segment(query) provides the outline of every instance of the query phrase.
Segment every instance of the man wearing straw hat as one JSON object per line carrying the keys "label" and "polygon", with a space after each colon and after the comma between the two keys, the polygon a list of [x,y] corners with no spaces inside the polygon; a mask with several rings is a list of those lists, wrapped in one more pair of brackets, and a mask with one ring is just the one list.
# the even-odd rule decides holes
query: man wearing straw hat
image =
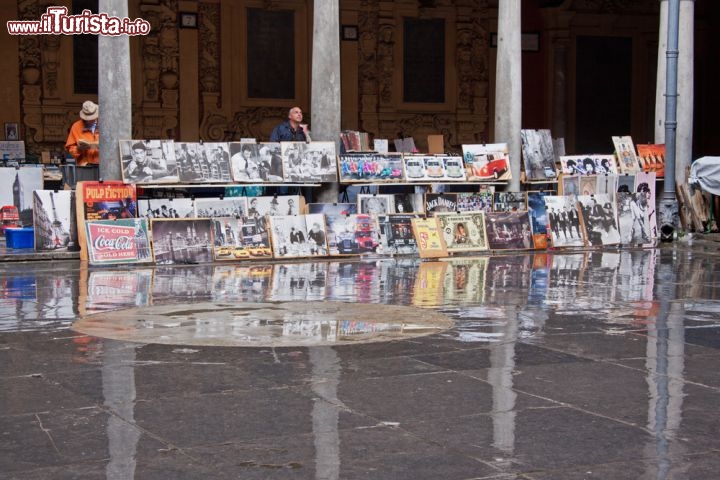
{"label": "man wearing straw hat", "polygon": [[99,109],[98,105],[89,100],[84,102],[81,110],[79,113],[80,119],[71,126],[65,147],[75,160],[77,166],[99,165],[99,134],[98,123]]}

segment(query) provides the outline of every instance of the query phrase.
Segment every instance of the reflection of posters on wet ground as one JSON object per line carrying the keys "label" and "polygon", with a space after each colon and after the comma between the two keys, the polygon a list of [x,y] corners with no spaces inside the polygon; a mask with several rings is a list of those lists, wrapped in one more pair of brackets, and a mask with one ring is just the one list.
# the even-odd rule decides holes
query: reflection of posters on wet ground
{"label": "reflection of posters on wet ground", "polygon": [[39,251],[48,250],[65,250],[77,248],[77,227],[75,211],[74,192],[69,190],[54,191],[46,190],[36,190],[34,194],[33,219],[35,246],[35,250]]}
{"label": "reflection of posters on wet ground", "polygon": [[77,302],[85,308],[84,315],[125,307],[142,307],[149,306],[151,302],[151,291],[153,279],[153,269],[139,269],[130,271],[112,271],[96,270],[90,271],[87,283],[87,296],[81,296]]}
{"label": "reflection of posters on wet ground", "polygon": [[485,257],[478,257],[470,259],[464,259],[456,258],[447,260],[448,267],[445,275],[444,292],[443,294],[446,302],[458,302],[481,303],[485,302],[485,282],[487,263],[488,259]]}
{"label": "reflection of posters on wet ground", "polygon": [[412,305],[422,307],[432,307],[444,304],[443,292],[445,283],[445,273],[447,269],[447,262],[424,262],[419,265],[413,290]]}
{"label": "reflection of posters on wet ground", "polygon": [[195,218],[195,209],[193,200],[189,198],[158,198],[156,199],[142,199],[138,200],[138,215],[149,219],[156,218]]}
{"label": "reflection of posters on wet ground", "polygon": [[532,181],[554,179],[557,175],[555,164],[555,158],[550,130],[537,130],[521,129],[522,153],[526,177],[527,180]]}
{"label": "reflection of posters on wet ground", "polygon": [[213,258],[213,227],[210,219],[152,219],[151,224],[153,243],[153,254],[156,264],[191,264],[212,262]]}
{"label": "reflection of posters on wet ground", "polygon": [[382,247],[382,253],[387,254],[395,254],[402,255],[417,254],[417,246],[415,238],[412,231],[412,219],[417,217],[415,215],[401,214],[394,214],[392,215],[382,215],[378,217],[378,221],[380,229],[380,235]]}
{"label": "reflection of posters on wet ground", "polygon": [[494,212],[486,214],[487,239],[490,250],[517,249],[528,249],[533,248],[532,237],[530,226],[529,216],[527,212]]}
{"label": "reflection of posters on wet ground", "polygon": [[603,194],[602,195],[584,196],[578,196],[578,202],[581,208],[581,213],[582,223],[588,243],[593,246],[615,245],[620,243],[620,236],[618,230],[616,218],[617,218],[615,206],[610,200],[609,195]]}
{"label": "reflection of posters on wet ground", "polygon": [[484,212],[460,214],[452,213],[438,213],[436,216],[448,252],[462,252],[487,250],[488,247],[484,219]]}
{"label": "reflection of posters on wet ground", "polygon": [[269,297],[269,301],[317,300],[321,299],[326,294],[327,282],[327,264],[305,263],[292,263],[290,264],[281,264],[275,265],[272,278],[272,286]]}
{"label": "reflection of posters on wet ground", "polygon": [[446,257],[448,254],[443,235],[436,218],[429,218],[423,219],[419,218],[415,218],[411,220],[413,232],[418,248],[418,253],[421,258],[431,258]]}
{"label": "reflection of posters on wet ground", "polygon": [[226,301],[230,300],[263,302],[268,300],[272,283],[273,265],[262,264],[258,265],[247,264],[241,265],[227,265],[213,265],[212,277],[213,291],[213,299],[217,301]]}
{"label": "reflection of posters on wet ground", "polygon": [[147,222],[145,218],[102,220],[89,221],[85,223],[89,262],[94,265],[128,263],[146,263],[152,261]]}

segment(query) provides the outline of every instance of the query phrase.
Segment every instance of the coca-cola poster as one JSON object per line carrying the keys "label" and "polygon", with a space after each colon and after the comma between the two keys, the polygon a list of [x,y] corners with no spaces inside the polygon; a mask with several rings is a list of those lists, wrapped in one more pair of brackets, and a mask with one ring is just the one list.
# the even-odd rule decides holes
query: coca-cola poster
{"label": "coca-cola poster", "polygon": [[137,218],[133,219],[99,220],[86,222],[86,228],[89,263],[94,264],[145,263],[152,261],[147,222],[146,218]]}

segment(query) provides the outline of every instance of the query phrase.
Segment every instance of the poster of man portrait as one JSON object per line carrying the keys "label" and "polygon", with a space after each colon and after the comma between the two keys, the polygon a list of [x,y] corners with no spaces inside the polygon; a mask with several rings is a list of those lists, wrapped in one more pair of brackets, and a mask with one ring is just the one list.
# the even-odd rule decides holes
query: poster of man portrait
{"label": "poster of man portrait", "polygon": [[122,176],[125,183],[143,184],[164,183],[176,183],[180,181],[176,160],[174,142],[170,140],[120,140],[119,144],[122,169]]}
{"label": "poster of man portrait", "polygon": [[529,216],[527,212],[492,212],[485,215],[487,231],[487,240],[490,250],[525,249],[529,249],[533,248],[532,236],[530,225]]}
{"label": "poster of man portrait", "polygon": [[444,240],[448,252],[457,252],[478,251],[487,250],[488,246],[485,227],[484,214],[482,211],[477,213],[440,213],[436,214],[440,229],[443,235]]}
{"label": "poster of man portrait", "polygon": [[544,197],[548,218],[548,223],[550,228],[553,247],[577,247],[585,245],[584,233],[581,224],[580,215],[578,211],[576,197],[549,195]]}
{"label": "poster of man portrait", "polygon": [[153,218],[150,223],[153,242],[153,257],[156,264],[187,264],[208,263],[213,261],[213,227],[210,219],[157,219]]}
{"label": "poster of man portrait", "polygon": [[645,196],[639,201],[647,205],[649,221],[650,235],[651,241],[648,245],[652,244],[659,236],[656,208],[656,172],[640,172],[635,175],[635,193]]}
{"label": "poster of man portrait", "polygon": [[270,143],[230,142],[229,149],[231,158],[232,174],[234,182],[247,183],[258,183],[279,182],[283,182],[281,150],[279,143]]}
{"label": "poster of man portrait", "polygon": [[617,198],[618,227],[620,234],[620,243],[624,245],[644,245],[651,244],[652,240],[650,222],[650,206],[648,203],[648,195],[645,193],[638,193],[618,192]]}
{"label": "poster of man portrait", "polygon": [[284,181],[289,182],[311,183],[318,182],[337,182],[337,162],[334,142],[281,142],[281,152],[283,163],[283,169]]}
{"label": "poster of man portrait", "polygon": [[537,181],[553,179],[557,177],[553,144],[550,130],[538,130],[522,129],[521,134],[522,152],[526,177],[527,181]]}
{"label": "poster of man portrait", "polygon": [[618,230],[616,208],[607,194],[601,194],[599,195],[582,195],[577,197],[578,202],[581,209],[582,217],[582,224],[585,231],[585,236],[589,245],[593,246],[616,245],[620,243],[620,235]]}

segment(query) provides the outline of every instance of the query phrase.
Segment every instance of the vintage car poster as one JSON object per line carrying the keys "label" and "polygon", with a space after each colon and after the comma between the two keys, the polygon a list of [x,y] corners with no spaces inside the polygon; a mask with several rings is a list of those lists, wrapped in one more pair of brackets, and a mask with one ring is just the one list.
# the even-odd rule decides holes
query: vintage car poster
{"label": "vintage car poster", "polygon": [[78,240],[81,250],[81,260],[88,260],[86,234],[84,226],[86,220],[109,220],[133,218],[137,216],[137,205],[136,188],[134,184],[125,184],[120,181],[81,181],[76,183],[76,193],[75,197],[78,232]]}
{"label": "vintage car poster", "polygon": [[438,222],[448,252],[466,252],[487,250],[488,248],[484,218],[484,212],[476,213],[440,213],[435,216]]}
{"label": "vintage car poster", "polygon": [[421,258],[433,258],[446,257],[448,253],[440,227],[436,218],[412,218],[411,223],[413,232],[418,248],[418,253]]}
{"label": "vintage car poster", "polygon": [[134,218],[132,219],[102,220],[92,220],[85,223],[89,261],[93,265],[129,263],[147,263],[152,261],[147,222],[146,218]]}
{"label": "vintage car poster", "polygon": [[404,155],[403,159],[404,163],[405,178],[407,182],[422,182],[426,183],[433,182],[466,181],[466,176],[462,158],[459,156],[437,155]]}
{"label": "vintage car poster", "polygon": [[466,172],[467,181],[503,181],[510,180],[512,175],[510,168],[508,147],[506,143],[498,143],[494,144],[474,144],[462,145],[463,155]]}

